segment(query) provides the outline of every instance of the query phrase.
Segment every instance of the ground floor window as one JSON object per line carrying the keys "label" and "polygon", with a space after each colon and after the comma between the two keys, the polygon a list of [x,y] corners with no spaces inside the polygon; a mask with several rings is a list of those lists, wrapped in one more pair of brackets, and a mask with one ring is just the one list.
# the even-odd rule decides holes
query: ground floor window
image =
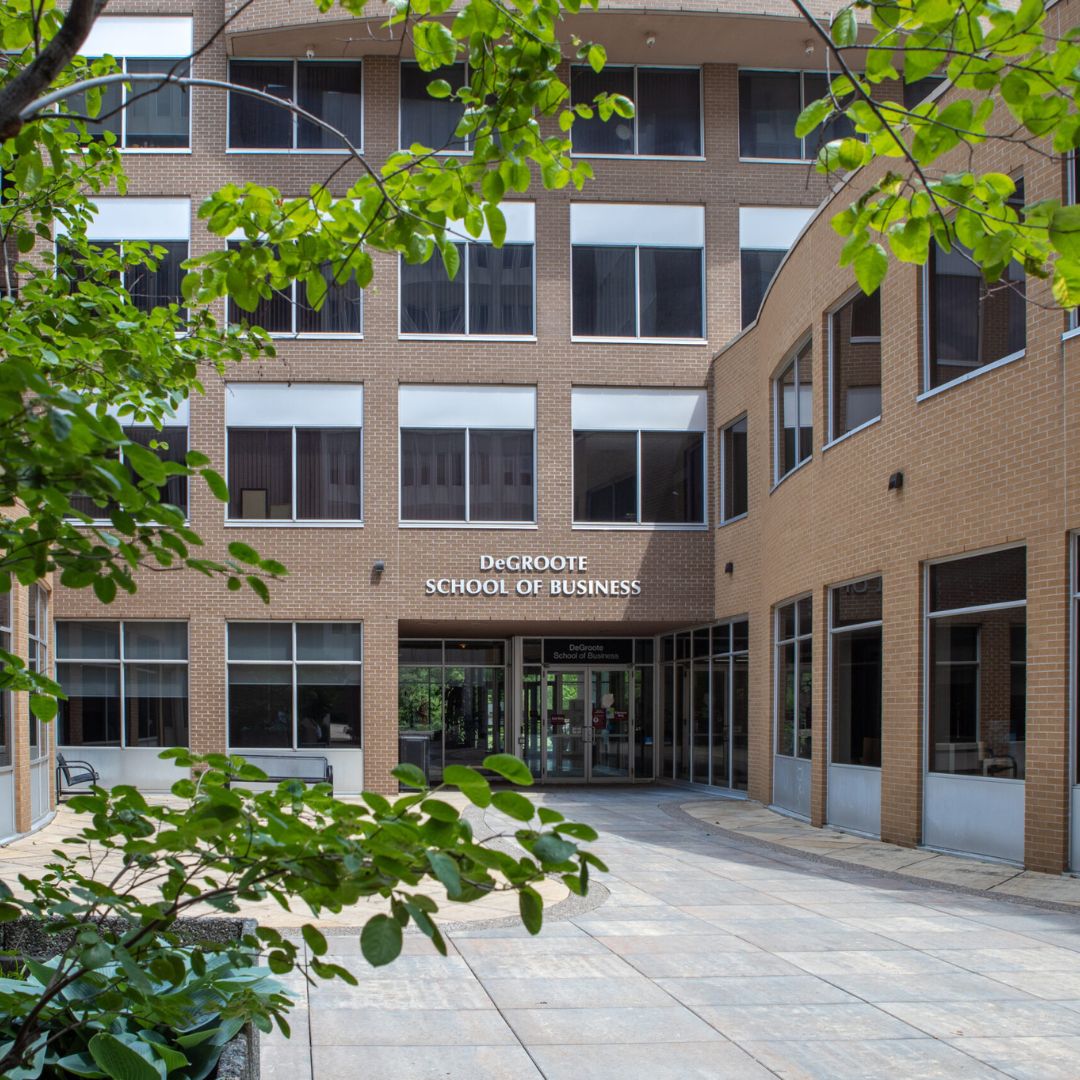
{"label": "ground floor window", "polygon": [[749,673],[748,620],[738,619],[660,638],[662,703],[661,776],[745,791],[747,787],[748,705]]}
{"label": "ground floor window", "polygon": [[831,763],[836,764],[881,767],[882,711],[882,578],[874,577],[839,586],[831,590],[830,627],[832,658],[830,677],[831,718],[832,732]]}
{"label": "ground floor window", "polygon": [[357,748],[361,746],[362,624],[357,622],[294,623],[284,622],[237,623],[228,624],[228,720],[229,748],[320,749]]}
{"label": "ground floor window", "polygon": [[[50,675],[49,652],[49,593],[37,584],[30,586],[27,592],[27,602],[28,668],[33,672]],[[31,712],[29,716],[29,739],[30,761],[36,761],[48,755],[48,728]]]}
{"label": "ground floor window", "polygon": [[[12,696],[10,692],[0,691],[0,768],[9,767],[12,763]],[[0,593],[0,650],[11,652],[12,644],[12,611],[11,592]]]}
{"label": "ground floor window", "polygon": [[124,622],[94,620],[57,622],[57,677],[68,698],[59,703],[59,744],[66,746],[124,747],[188,746],[188,652],[187,625],[182,622]]}
{"label": "ground floor window", "polygon": [[400,760],[419,766],[431,782],[439,782],[447,765],[479,765],[485,756],[506,750],[506,646],[504,641],[457,640],[404,640],[399,643],[399,682],[398,705]]}
{"label": "ground floor window", "polygon": [[929,770],[933,772],[1019,779],[1025,776],[1026,720],[1026,548],[1018,547],[930,565],[928,573],[928,596]]}
{"label": "ground floor window", "polygon": [[807,596],[780,606],[775,610],[776,718],[776,754],[809,760],[812,755],[812,597]]}

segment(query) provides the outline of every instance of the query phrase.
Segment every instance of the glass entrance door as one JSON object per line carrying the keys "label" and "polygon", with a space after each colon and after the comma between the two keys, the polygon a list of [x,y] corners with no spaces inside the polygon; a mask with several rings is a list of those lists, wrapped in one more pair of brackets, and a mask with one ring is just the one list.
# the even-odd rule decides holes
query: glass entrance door
{"label": "glass entrance door", "polygon": [[627,669],[547,669],[544,678],[544,762],[543,779],[547,781],[629,779],[632,775],[631,758],[634,736],[631,672]]}
{"label": "glass entrance door", "polygon": [[587,775],[587,747],[590,740],[591,727],[586,729],[587,687],[585,670],[547,670],[545,677],[545,745],[544,779],[551,780],[585,779]]}
{"label": "glass entrance door", "polygon": [[630,761],[632,728],[630,698],[630,671],[591,669],[591,725],[592,731],[591,778],[627,779],[631,776]]}

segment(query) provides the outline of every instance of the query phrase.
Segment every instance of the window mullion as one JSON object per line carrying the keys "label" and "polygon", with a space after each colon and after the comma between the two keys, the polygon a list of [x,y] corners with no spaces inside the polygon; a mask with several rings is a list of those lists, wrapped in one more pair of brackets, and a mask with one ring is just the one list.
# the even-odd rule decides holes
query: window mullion
{"label": "window mullion", "polygon": [[118,627],[119,639],[118,643],[119,671],[120,719],[120,748],[126,750],[126,659],[124,623],[120,622]]}
{"label": "window mullion", "polygon": [[634,287],[635,293],[635,337],[641,338],[641,287],[640,264],[640,246],[634,246],[635,275]]}
{"label": "window mullion", "polygon": [[297,622],[291,622],[292,642],[291,664],[292,674],[292,717],[291,722],[292,750],[298,749],[298,673],[297,650]]}
{"label": "window mullion", "polygon": [[[119,144],[121,148],[126,148],[127,109],[128,89],[126,83],[121,83],[121,98],[120,125],[121,128]],[[128,58],[125,57],[120,60],[122,72],[126,75],[128,72]]]}
{"label": "window mullion", "polygon": [[471,522],[471,476],[470,445],[471,431],[469,427],[465,427],[464,456],[464,477],[465,515],[464,519],[466,523]]}
{"label": "window mullion", "polygon": [[639,100],[638,83],[638,65],[634,65],[633,70],[633,78],[635,113],[633,121],[634,141],[634,155],[639,156],[639,129],[637,104]]}
{"label": "window mullion", "polygon": [[465,336],[471,335],[470,304],[470,291],[471,287],[469,270],[471,243],[467,242],[462,245],[463,249],[464,275],[464,296],[463,301],[464,307],[463,320]]}
{"label": "window mullion", "polygon": [[636,434],[636,520],[640,525],[642,522],[642,433],[639,428]]}
{"label": "window mullion", "polygon": [[[291,112],[291,118],[292,144],[291,149],[296,150],[298,147],[298,128],[299,118],[294,108]],[[298,69],[299,61],[294,59],[293,64],[293,88],[292,101],[293,105],[298,104],[298,92],[299,76]]]}
{"label": "window mullion", "polygon": [[297,460],[297,430],[295,426],[291,428],[291,514],[293,522],[298,520],[298,496],[297,487],[298,483]]}

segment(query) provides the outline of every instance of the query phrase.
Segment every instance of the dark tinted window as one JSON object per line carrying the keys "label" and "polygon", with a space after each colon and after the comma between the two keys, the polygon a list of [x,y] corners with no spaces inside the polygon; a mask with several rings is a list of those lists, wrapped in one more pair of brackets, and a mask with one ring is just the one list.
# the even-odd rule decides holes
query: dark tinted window
{"label": "dark tinted window", "polygon": [[802,154],[801,140],[794,135],[795,124],[801,109],[799,73],[742,71],[739,75],[739,106],[740,154],[744,157],[767,158],[800,158]]}
{"label": "dark tinted window", "polygon": [[703,435],[696,432],[641,432],[641,521],[645,523],[670,524],[687,524],[700,523],[704,520],[703,497]]}
{"label": "dark tinted window", "polygon": [[533,246],[529,244],[506,244],[501,249],[488,244],[468,244],[468,273],[469,333],[483,335],[528,335],[534,333],[533,314]]}
{"label": "dark tinted window", "polygon": [[910,109],[927,98],[946,78],[941,75],[929,75],[903,86],[903,100],[905,108]]}
{"label": "dark tinted window", "polygon": [[[425,263],[411,264],[401,261],[401,332],[427,334],[465,334],[465,322],[466,278],[464,266],[460,267],[455,279],[449,280],[440,255],[436,252]],[[459,243],[458,249],[464,258],[465,245]]]}
{"label": "dark tinted window", "polygon": [[860,293],[832,314],[830,341],[832,367],[830,413],[830,436],[835,439],[879,416],[881,412],[881,329],[879,292],[875,291],[870,297]]}
{"label": "dark tinted window", "polygon": [[1026,597],[1026,548],[1019,547],[936,564],[930,567],[930,611],[935,612],[987,605],[1023,601]]}
{"label": "dark tinted window", "polygon": [[126,265],[124,271],[124,284],[134,305],[145,312],[174,303],[183,308],[180,284],[185,272],[181,265],[188,257],[188,241],[152,241],[153,246],[163,250],[161,257],[156,259],[156,266],[152,268],[147,265]]}
{"label": "dark tinted window", "polygon": [[574,432],[574,520],[581,522],[636,522],[637,516],[637,432]]}
{"label": "dark tinted window", "polygon": [[596,247],[576,245],[572,248],[573,298],[573,334],[577,336],[631,337],[636,335],[636,300],[635,251],[632,247]]}
{"label": "dark tinted window", "polygon": [[465,521],[465,430],[402,429],[401,434],[401,519],[408,521]]}
{"label": "dark tinted window", "polygon": [[[163,460],[182,464],[186,460],[187,446],[187,428],[183,426],[165,426],[159,431],[153,427],[141,426],[131,426],[124,429],[125,435],[133,442],[148,448],[151,442],[167,445],[160,445],[153,451]],[[176,506],[187,514],[187,476],[171,476],[161,488],[161,501]]]}
{"label": "dark tinted window", "polygon": [[640,335],[646,337],[698,338],[703,336],[703,291],[702,287],[703,261],[701,249],[641,248],[639,252],[640,294]]}
{"label": "dark tinted window", "polygon": [[748,505],[747,418],[744,417],[723,429],[721,447],[723,471],[722,476],[722,503],[721,519],[727,521],[747,513]]}
{"label": "dark tinted window", "polygon": [[228,461],[229,517],[235,519],[290,519],[292,515],[292,430],[229,428],[228,433]]}
{"label": "dark tinted window", "polygon": [[782,250],[767,250],[745,249],[741,251],[741,281],[742,325],[747,326],[756,318],[768,287],[786,253]]}
{"label": "dark tinted window", "polygon": [[[608,121],[602,121],[596,111],[592,119],[576,119],[572,129],[574,151],[580,154],[635,154],[635,121],[612,114]],[[620,94],[634,101],[634,69],[625,67],[606,67],[598,74],[588,66],[576,65],[572,68],[572,95],[574,103],[591,104],[599,93]]]}
{"label": "dark tinted window", "polygon": [[[234,148],[287,149],[293,146],[293,115],[289,110],[250,96],[238,93],[229,93],[229,147]],[[284,100],[291,100],[293,96],[293,65],[291,61],[231,60],[229,66],[229,82],[251,88]]]}
{"label": "dark tinted window", "polygon": [[[298,61],[297,66],[297,102],[301,108],[331,125],[345,135],[351,145],[358,148],[362,145],[362,69],[360,63],[350,62]],[[341,139],[332,133],[300,117],[297,126],[298,147],[305,149],[345,150]]]}
{"label": "dark tinted window", "polygon": [[[125,134],[124,145],[129,148],[184,148],[188,146],[190,125],[189,115],[191,90],[174,84],[167,84],[157,87],[149,83],[134,83],[125,95],[129,100],[125,114]],[[175,59],[142,59],[128,58],[125,63],[127,71],[133,74],[162,74],[175,70],[176,75],[183,77],[189,75],[189,66],[186,61],[178,64]],[[152,86],[154,92],[140,96]]]}
{"label": "dark tinted window", "polygon": [[465,79],[465,65],[461,63],[428,72],[422,71],[417,63],[403,62],[401,66],[401,126],[400,139],[402,147],[408,148],[416,143],[432,149],[460,150],[466,148],[467,140],[454,138],[454,132],[463,114],[463,106],[452,97],[441,99],[432,98],[426,90],[430,82],[437,79],[447,81],[455,92],[462,87]]}
{"label": "dark tinted window", "polygon": [[508,430],[474,430],[469,431],[469,468],[470,520],[526,522],[534,520],[533,499],[533,432]]}
{"label": "dark tinted window", "polygon": [[776,402],[776,415],[779,428],[776,445],[777,458],[775,480],[780,479],[811,456],[813,444],[811,346],[807,341],[775,382]]}
{"label": "dark tinted window", "polygon": [[361,516],[361,431],[357,429],[297,429],[296,434],[296,467],[297,517],[302,520],[359,520]]}

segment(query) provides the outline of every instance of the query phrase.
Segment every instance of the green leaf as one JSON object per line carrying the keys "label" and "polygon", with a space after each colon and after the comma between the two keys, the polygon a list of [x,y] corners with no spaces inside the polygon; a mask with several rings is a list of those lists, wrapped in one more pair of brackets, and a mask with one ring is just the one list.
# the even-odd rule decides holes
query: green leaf
{"label": "green leaf", "polygon": [[242,542],[235,541],[230,543],[228,547],[229,554],[234,558],[242,562],[252,565],[259,565],[261,561],[260,557],[253,547],[247,544]]}
{"label": "green leaf", "polygon": [[401,763],[391,771],[391,775],[407,786],[420,789],[426,789],[428,785],[427,776],[416,766],[409,763]]}
{"label": "green leaf", "polygon": [[496,247],[501,247],[505,241],[506,233],[506,225],[505,218],[499,207],[489,202],[484,205],[484,213],[492,243]]}
{"label": "green leaf", "polygon": [[854,261],[854,270],[857,281],[865,294],[870,295],[878,288],[886,275],[888,268],[888,257],[880,244],[875,243],[867,246],[856,257]]}
{"label": "green leaf", "polygon": [[532,848],[532,854],[547,864],[560,864],[570,861],[578,851],[576,845],[559,837],[553,833],[545,833],[538,838]]}
{"label": "green leaf", "polygon": [[201,470],[200,474],[206,481],[212,493],[219,501],[228,502],[229,498],[229,494],[227,485],[222,477],[214,470],[209,468],[205,468]]}
{"label": "green leaf", "polygon": [[452,92],[449,82],[443,79],[433,79],[427,85],[427,92],[430,97],[437,99],[444,99],[449,97]]}
{"label": "green leaf", "polygon": [[499,791],[492,794],[492,804],[495,808],[511,817],[521,821],[530,821],[535,813],[535,809],[531,801],[517,792],[509,791]]}
{"label": "green leaf", "polygon": [[477,806],[485,807],[491,804],[491,791],[488,782],[480,773],[468,766],[450,765],[445,768],[443,774],[444,783],[458,787],[467,798]]}
{"label": "green leaf", "polygon": [[362,953],[371,965],[376,967],[388,965],[400,955],[402,944],[402,928],[396,920],[385,914],[378,914],[369,919],[363,928],[360,941]]}
{"label": "green leaf", "polygon": [[1054,248],[1063,255],[1075,259],[1080,258],[1080,205],[1068,205],[1056,209],[1051,220],[1049,235],[1050,241]]}
{"label": "green leaf", "polygon": [[301,932],[304,940],[308,947],[315,956],[324,956],[328,950],[328,945],[325,937],[320,930],[310,924],[304,924],[301,928]]}
{"label": "green leaf", "polygon": [[539,933],[542,927],[543,915],[543,902],[538,892],[529,886],[523,886],[519,893],[519,910],[522,921],[528,931],[534,935]]}
{"label": "green leaf", "polygon": [[495,754],[485,757],[482,764],[484,768],[497,774],[510,782],[523,786],[530,786],[533,782],[533,777],[527,765],[520,759],[513,755],[507,754]]}
{"label": "green leaf", "polygon": [[115,1036],[106,1032],[99,1032],[89,1040],[88,1049],[95,1062],[113,1080],[165,1080],[166,1073],[163,1062],[152,1063],[136,1050],[122,1042]]}
{"label": "green leaf", "polygon": [[834,44],[841,48],[850,46],[856,43],[858,35],[858,27],[854,7],[847,7],[840,12],[834,20],[831,29],[831,36]]}
{"label": "green leaf", "polygon": [[52,697],[38,694],[31,694],[29,701],[31,711],[36,718],[44,722],[50,722],[57,716],[58,704],[56,699]]}
{"label": "green leaf", "polygon": [[812,102],[803,109],[798,118],[795,127],[795,137],[803,138],[815,130],[819,125],[832,112],[832,103],[827,97]]}
{"label": "green leaf", "polygon": [[607,58],[606,51],[600,44],[593,44],[588,48],[587,55],[587,59],[589,64],[595,73],[599,74],[605,66]]}
{"label": "green leaf", "polygon": [[459,868],[454,859],[445,853],[428,851],[427,858],[434,875],[446,889],[448,895],[452,900],[461,897],[462,886]]}
{"label": "green leaf", "polygon": [[110,604],[116,596],[117,586],[116,581],[110,577],[95,577],[93,581],[93,590],[99,601],[104,604]]}
{"label": "green leaf", "polygon": [[917,264],[924,264],[928,256],[931,231],[929,222],[924,218],[914,218],[889,230],[888,237],[890,246],[896,257],[905,262]]}

